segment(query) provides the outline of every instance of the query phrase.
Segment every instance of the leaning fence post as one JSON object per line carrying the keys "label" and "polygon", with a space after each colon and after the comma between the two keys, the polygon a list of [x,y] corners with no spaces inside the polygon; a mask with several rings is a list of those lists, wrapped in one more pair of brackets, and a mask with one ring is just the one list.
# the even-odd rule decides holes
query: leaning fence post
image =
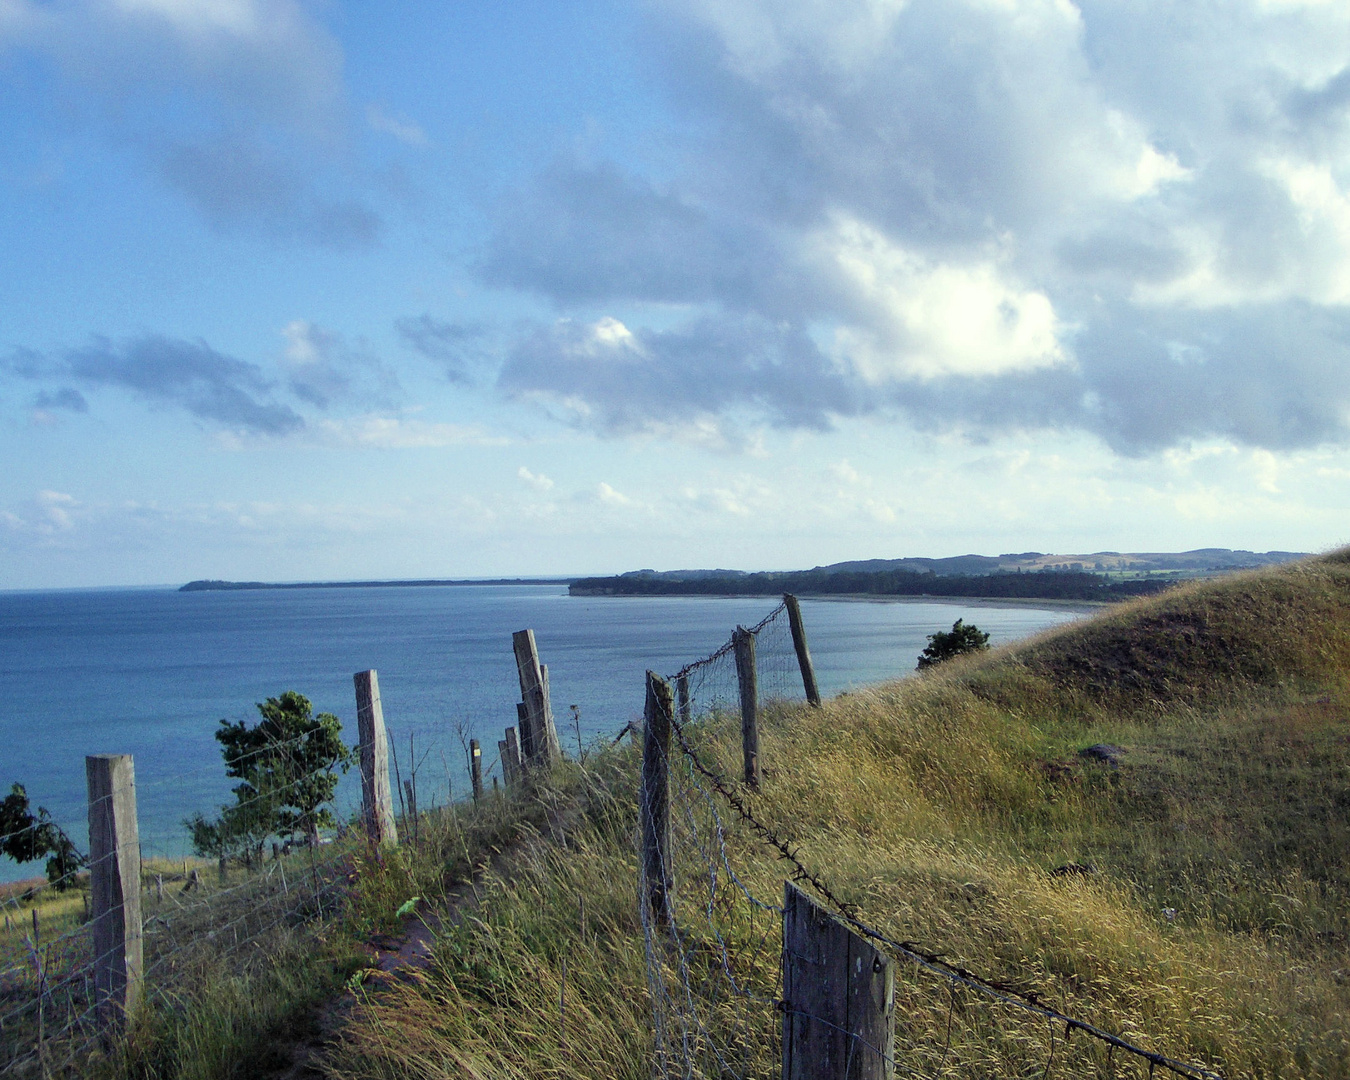
{"label": "leaning fence post", "polygon": [[558,760],[561,753],[547,692],[547,683],[540,663],[533,629],[527,629],[513,633],[513,648],[516,659],[523,703],[528,711],[531,745],[527,758],[530,764],[550,766]]}
{"label": "leaning fence post", "polygon": [[891,960],[840,921],[830,915],[790,881],[785,881],[783,925],[783,1080],[894,1080],[894,975]]}
{"label": "leaning fence post", "polygon": [[644,710],[642,775],[639,806],[642,841],[642,862],[647,895],[644,899],[657,919],[663,923],[669,919],[668,900],[671,884],[668,757],[673,709],[671,688],[666,680],[650,670],[646,672],[646,696]]}
{"label": "leaning fence post", "polygon": [[784,594],[783,599],[788,615],[794,647],[798,660],[807,700],[810,705],[818,707],[822,704],[810,654],[799,602],[796,596],[791,594]]}
{"label": "leaning fence post", "polygon": [[759,759],[759,742],[757,722],[758,693],[754,634],[738,626],[733,635],[733,643],[740,695],[744,770],[744,782],[751,786],[758,786],[761,778]]}
{"label": "leaning fence post", "polygon": [[679,720],[682,725],[690,723],[692,716],[692,706],[689,694],[688,674],[678,674],[675,681],[675,690]]}
{"label": "leaning fence post", "polygon": [[364,815],[368,838],[375,844],[398,844],[398,839],[390,791],[387,740],[381,705],[377,673],[375,669],[354,673],[357,712]]}
{"label": "leaning fence post", "polygon": [[482,775],[482,754],[478,739],[470,739],[470,768],[473,799],[475,803],[479,802],[483,794]]}
{"label": "leaning fence post", "polygon": [[97,1022],[106,1043],[123,1031],[143,996],[143,955],[139,844],[133,760],[132,755],[95,755],[86,757],[89,822],[91,916],[93,923],[94,981]]}

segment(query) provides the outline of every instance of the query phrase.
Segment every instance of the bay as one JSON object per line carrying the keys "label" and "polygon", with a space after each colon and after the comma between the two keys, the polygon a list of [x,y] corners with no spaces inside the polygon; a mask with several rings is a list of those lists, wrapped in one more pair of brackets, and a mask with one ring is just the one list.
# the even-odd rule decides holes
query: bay
{"label": "bay", "polygon": [[[342,720],[348,741],[355,741],[354,671],[377,668],[390,738],[406,776],[412,736],[421,804],[466,795],[465,740],[478,737],[494,774],[497,741],[514,719],[519,690],[511,646],[511,632],[531,626],[550,672],[552,703],[565,749],[611,736],[641,714],[646,668],[668,674],[724,644],[736,624],[752,625],[775,607],[772,597],[568,597],[565,585],[529,584],[181,593],[171,588],[0,593],[0,795],[16,780],[83,846],[86,837],[84,755],[96,753],[134,754],[142,843],[147,855],[181,856],[187,850],[182,820],[198,810],[212,815],[232,797],[213,735],[221,719],[257,721],[255,703],[293,688]],[[801,601],[822,693],[827,695],[911,673],[927,635],[965,617],[1003,643],[1077,617],[1075,611],[953,602]],[[760,662],[767,688],[801,696],[788,640],[780,632],[761,641]],[[355,770],[339,785],[338,808],[346,816],[360,803]],[[0,882],[41,872],[0,859]]]}

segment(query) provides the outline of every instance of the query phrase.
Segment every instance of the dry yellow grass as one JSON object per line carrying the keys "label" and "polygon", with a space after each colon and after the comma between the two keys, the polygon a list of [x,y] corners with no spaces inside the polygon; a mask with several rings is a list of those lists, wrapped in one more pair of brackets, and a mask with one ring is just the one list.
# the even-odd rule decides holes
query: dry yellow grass
{"label": "dry yellow grass", "polygon": [[[879,929],[929,946],[979,972],[1023,986],[1068,1012],[1176,1057],[1205,1063],[1232,1077],[1350,1077],[1350,753],[1349,730],[1350,565],[1342,555],[1183,588],[1013,648],[827,703],[821,710],[786,707],[771,713],[762,736],[766,778],[754,811],[800,846],[802,859]],[[330,1064],[335,1077],[647,1076],[652,1052],[633,851],[635,760],[628,751],[604,762],[599,774],[570,781],[586,807],[562,845],[544,837],[509,880],[489,879],[474,918],[442,935],[433,969],[411,984],[369,993]],[[1093,1075],[1107,1064],[1103,1050],[922,973],[900,966],[898,1064],[929,1076]],[[780,897],[783,867],[752,837],[732,827],[727,838],[733,864],[757,896]],[[702,751],[735,775],[735,732],[713,723],[698,732]],[[1094,742],[1113,742],[1129,751],[1119,769],[1085,762],[1077,751]],[[762,1034],[753,1074],[772,1075],[773,1016],[767,1013]],[[1090,877],[1055,877],[1048,870],[1070,861],[1097,866]],[[745,939],[747,964],[772,953],[773,941]]]}

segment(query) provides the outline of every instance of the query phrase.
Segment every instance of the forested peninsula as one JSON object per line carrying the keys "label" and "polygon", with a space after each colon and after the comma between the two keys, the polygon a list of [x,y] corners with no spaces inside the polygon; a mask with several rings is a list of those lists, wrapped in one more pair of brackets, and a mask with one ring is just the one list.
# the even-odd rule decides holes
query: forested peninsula
{"label": "forested peninsula", "polygon": [[568,586],[571,596],[738,595],[775,595],[788,592],[800,595],[927,596],[1108,602],[1158,593],[1176,582],[1170,578],[1138,578],[1110,581],[1095,573],[1075,571],[967,575],[897,570],[837,572],[812,570],[792,572],[772,572],[680,578],[639,573],[576,580]]}

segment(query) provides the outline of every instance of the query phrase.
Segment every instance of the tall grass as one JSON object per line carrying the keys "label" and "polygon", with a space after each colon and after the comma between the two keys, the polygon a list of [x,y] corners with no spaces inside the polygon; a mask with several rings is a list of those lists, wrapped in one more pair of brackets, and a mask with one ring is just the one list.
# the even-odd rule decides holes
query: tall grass
{"label": "tall grass", "polygon": [[[922,677],[836,698],[821,709],[769,709],[761,737],[765,779],[753,811],[800,846],[801,858],[873,924],[1156,1050],[1210,1064],[1235,1077],[1350,1076],[1350,894],[1349,700],[1344,672],[1350,669],[1350,565],[1341,557],[1176,590],[984,658],[946,665]],[[632,837],[636,762],[627,751],[578,781],[571,794],[586,808],[563,839],[540,833],[512,873],[485,881],[475,914],[440,936],[432,969],[407,983],[365,993],[329,1063],[334,1077],[645,1076],[652,1066]],[[901,964],[897,986],[898,1064],[929,1076],[1093,1075],[1106,1067],[1106,1050]],[[753,837],[732,827],[727,840],[738,872],[757,896],[779,897],[784,870]],[[697,732],[700,751],[734,777],[739,754],[734,727],[713,722]],[[1095,742],[1113,742],[1128,751],[1119,768],[1093,763],[1077,752]],[[1071,862],[1096,872],[1056,876],[1049,871]],[[760,1037],[772,1045],[771,1014]]]}

